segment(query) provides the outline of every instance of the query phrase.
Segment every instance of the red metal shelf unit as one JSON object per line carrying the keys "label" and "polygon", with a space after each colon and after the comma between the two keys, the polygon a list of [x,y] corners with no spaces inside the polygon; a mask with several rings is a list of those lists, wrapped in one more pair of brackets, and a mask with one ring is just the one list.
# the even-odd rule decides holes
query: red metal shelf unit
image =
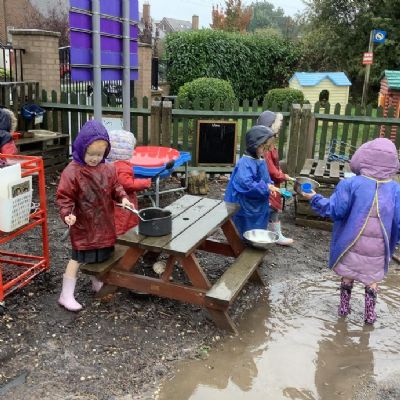
{"label": "red metal shelf unit", "polygon": [[38,179],[39,206],[30,212],[29,223],[9,233],[0,231],[0,246],[9,242],[28,231],[36,227],[41,227],[42,238],[41,242],[41,252],[38,246],[39,255],[22,254],[4,250],[0,248],[0,304],[3,303],[5,297],[17,289],[25,286],[36,276],[49,268],[49,251],[46,200],[44,166],[42,158],[30,156],[0,154],[0,158],[5,160],[11,164],[21,163],[21,177],[31,176]]}

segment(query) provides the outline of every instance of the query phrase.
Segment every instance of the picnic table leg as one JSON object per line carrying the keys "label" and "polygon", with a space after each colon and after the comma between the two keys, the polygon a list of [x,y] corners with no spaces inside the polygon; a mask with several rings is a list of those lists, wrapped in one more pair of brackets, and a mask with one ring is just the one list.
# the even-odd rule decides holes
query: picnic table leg
{"label": "picnic table leg", "polygon": [[234,333],[236,336],[238,333],[237,329],[234,323],[226,311],[211,309],[212,308],[207,308],[207,309],[215,323],[218,327],[229,332]]}
{"label": "picnic table leg", "polygon": [[[135,248],[129,248],[113,269],[116,269],[126,271],[131,271],[134,267],[138,260],[144,252],[144,250]],[[98,293],[96,293],[95,298],[102,299],[106,298],[115,293],[119,286],[112,285],[108,285],[105,283]],[[104,275],[104,281],[106,282],[107,276],[108,275]]]}
{"label": "picnic table leg", "polygon": [[[194,287],[204,289],[210,289],[211,285],[209,281],[204,272],[200,266],[197,259],[193,253],[187,257],[179,259],[183,266],[185,271],[188,276]],[[213,308],[206,307],[212,318],[217,326],[222,329],[226,330],[235,334],[237,334],[237,330],[234,323],[225,310],[217,310]]]}
{"label": "picnic table leg", "polygon": [[179,260],[183,267],[185,272],[192,283],[194,287],[202,289],[210,289],[211,285],[207,277],[202,269],[199,264],[197,259],[193,253],[188,256],[179,259]]}
{"label": "picnic table leg", "polygon": [[240,237],[236,229],[236,228],[231,220],[227,220],[221,227],[222,230],[225,236],[235,255],[236,256],[237,256],[244,250],[245,246]]}
{"label": "picnic table leg", "polygon": [[258,267],[251,276],[250,279],[254,284],[258,284],[263,286],[267,286],[266,285],[261,276]]}

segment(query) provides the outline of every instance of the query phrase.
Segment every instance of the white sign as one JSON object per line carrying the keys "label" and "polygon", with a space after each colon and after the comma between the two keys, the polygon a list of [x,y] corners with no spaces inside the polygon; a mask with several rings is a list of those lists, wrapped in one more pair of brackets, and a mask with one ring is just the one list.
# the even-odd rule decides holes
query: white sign
{"label": "white sign", "polygon": [[373,62],[373,52],[366,52],[364,53],[363,54],[363,64],[365,65],[372,64]]}
{"label": "white sign", "polygon": [[118,117],[103,117],[102,120],[103,125],[105,126],[108,132],[112,131],[113,130],[123,130],[123,119]]}

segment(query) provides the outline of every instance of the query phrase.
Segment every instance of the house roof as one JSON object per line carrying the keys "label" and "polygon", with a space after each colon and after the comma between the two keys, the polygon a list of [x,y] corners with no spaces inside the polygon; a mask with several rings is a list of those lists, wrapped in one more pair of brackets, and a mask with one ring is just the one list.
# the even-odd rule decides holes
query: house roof
{"label": "house roof", "polygon": [[170,18],[164,17],[163,20],[165,20],[171,27],[174,32],[178,32],[182,31],[191,30],[192,28],[192,23],[189,21],[181,20]]}
{"label": "house roof", "polygon": [[389,70],[385,70],[384,72],[384,76],[387,78],[388,86],[391,89],[395,89],[400,90],[400,71]]}
{"label": "house roof", "polygon": [[351,83],[344,72],[296,72],[290,80],[296,78],[301,86],[315,86],[319,84],[322,80],[327,79],[331,80],[334,85],[339,86],[351,86]]}

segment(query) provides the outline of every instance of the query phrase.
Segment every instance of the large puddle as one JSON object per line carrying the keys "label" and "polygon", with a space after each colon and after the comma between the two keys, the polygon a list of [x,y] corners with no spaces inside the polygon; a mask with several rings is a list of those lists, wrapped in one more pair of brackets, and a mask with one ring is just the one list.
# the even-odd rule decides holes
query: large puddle
{"label": "large puddle", "polygon": [[162,385],[156,398],[164,400],[244,399],[248,400],[273,399],[350,399],[359,388],[359,382],[374,380],[378,382],[387,378],[394,371],[400,371],[400,275],[395,272],[389,276],[381,287],[377,306],[378,320],[374,327],[363,325],[364,294],[361,285],[356,286],[353,292],[351,315],[345,319],[337,317],[336,312],[339,297],[336,280],[329,274],[326,280],[311,278],[304,281],[275,283],[268,288],[266,296],[244,318],[239,326],[240,336],[229,337],[212,351],[206,360],[193,361],[177,364],[175,377]]}

